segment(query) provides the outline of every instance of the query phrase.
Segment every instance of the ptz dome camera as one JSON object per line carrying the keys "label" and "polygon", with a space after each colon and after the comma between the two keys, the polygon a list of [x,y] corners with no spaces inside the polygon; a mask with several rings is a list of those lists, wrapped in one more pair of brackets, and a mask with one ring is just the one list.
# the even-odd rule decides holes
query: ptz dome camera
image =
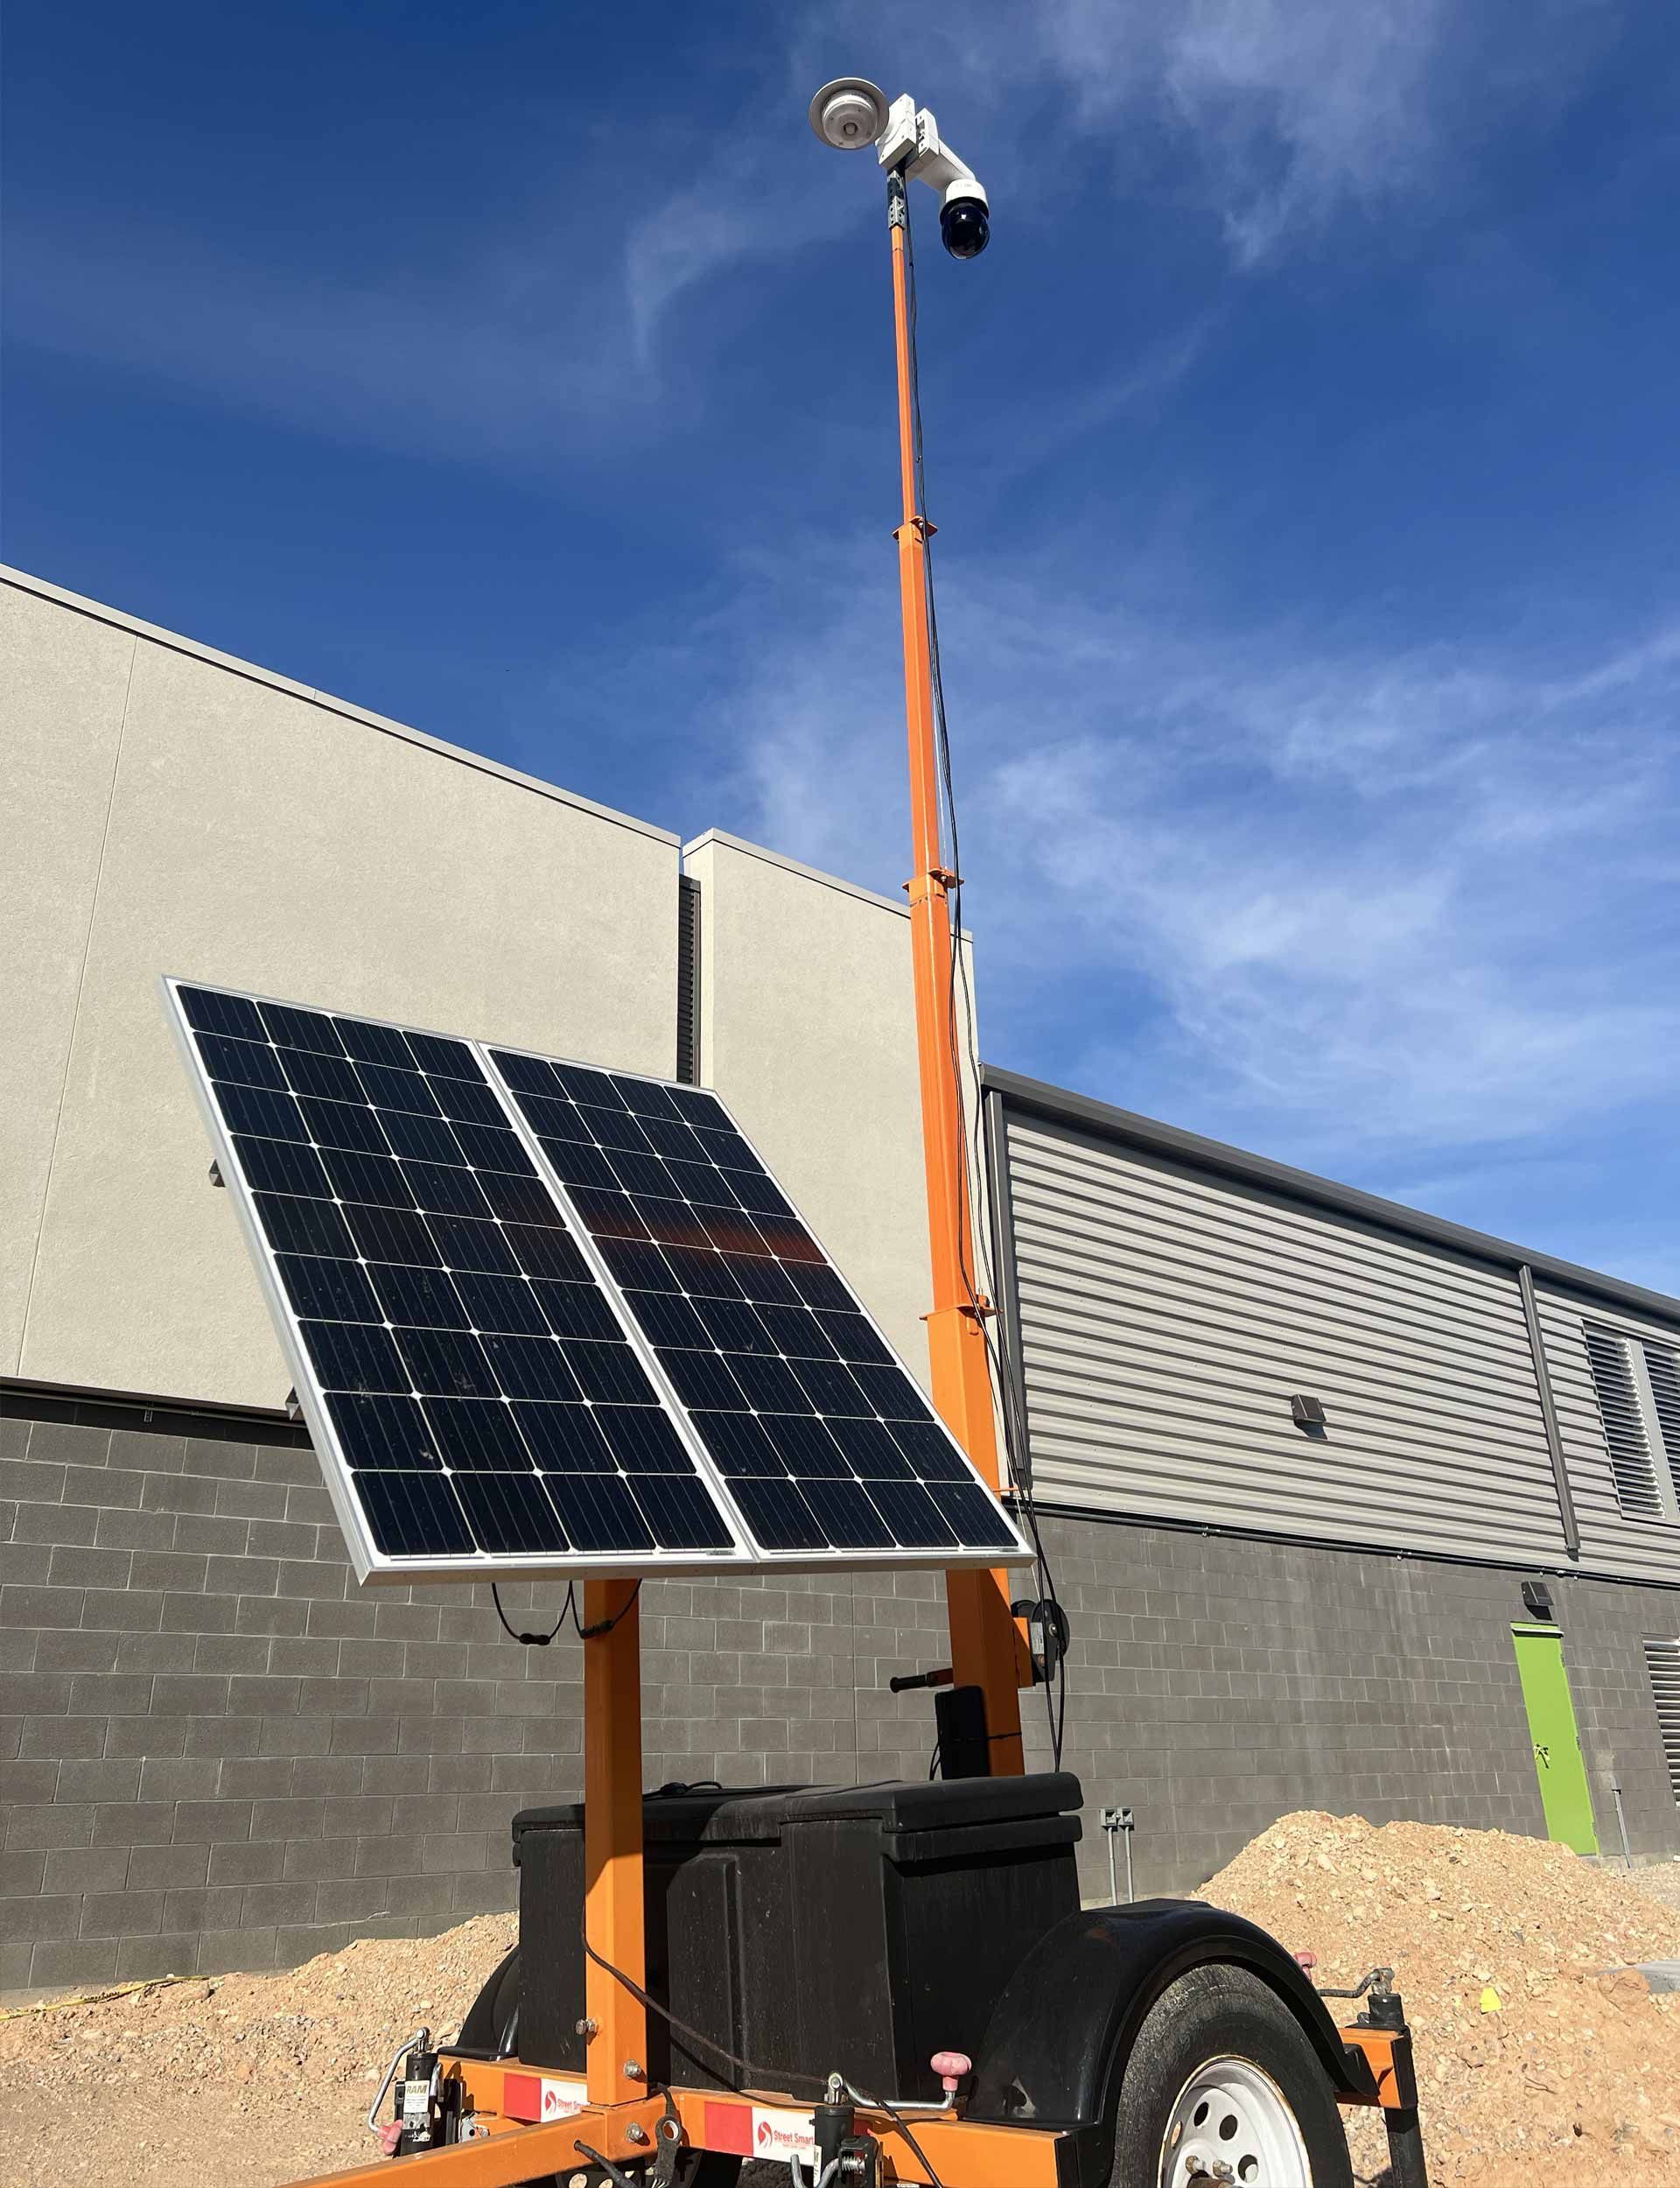
{"label": "ptz dome camera", "polygon": [[955,258],[966,261],[978,256],[986,248],[990,239],[989,202],[984,186],[970,179],[959,179],[950,185],[944,194],[940,216],[942,239],[948,252]]}

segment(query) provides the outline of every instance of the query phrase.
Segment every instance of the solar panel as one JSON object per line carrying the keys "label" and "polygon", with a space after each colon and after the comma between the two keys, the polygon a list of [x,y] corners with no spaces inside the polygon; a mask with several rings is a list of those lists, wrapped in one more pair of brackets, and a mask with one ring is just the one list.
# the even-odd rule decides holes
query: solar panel
{"label": "solar panel", "polygon": [[493,1048],[487,1052],[583,1231],[592,1238],[755,1541],[767,1556],[808,1562],[813,1553],[1021,1553],[1015,1528],[715,1093],[700,1089]]}
{"label": "solar panel", "polygon": [[650,1375],[641,1350],[469,1043],[208,988],[172,985],[216,1125],[224,1177],[247,1208],[298,1386],[360,1570],[432,1570],[606,1569],[710,1562],[743,1553],[740,1534]]}
{"label": "solar panel", "polygon": [[1020,1558],[1019,1537],[716,1097],[697,1090],[171,979],[164,985],[228,1187],[241,1211],[358,1574],[363,1579],[717,1569],[721,1564],[969,1563]]}

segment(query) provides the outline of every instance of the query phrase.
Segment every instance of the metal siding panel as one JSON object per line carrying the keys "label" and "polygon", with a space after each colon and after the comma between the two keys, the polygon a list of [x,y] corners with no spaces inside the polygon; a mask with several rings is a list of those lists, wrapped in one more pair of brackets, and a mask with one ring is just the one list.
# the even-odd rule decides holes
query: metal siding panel
{"label": "metal siding panel", "polygon": [[1672,1346],[1680,1336],[1674,1325],[1605,1306],[1600,1301],[1539,1282],[1536,1294],[1582,1541],[1580,1565],[1586,1571],[1680,1585],[1680,1525],[1625,1516],[1620,1506],[1584,1335],[1586,1322]]}
{"label": "metal siding panel", "polygon": [[1634,1314],[1653,1315],[1667,1326],[1680,1329],[1680,1301],[1446,1220],[1127,1111],[988,1065],[983,1069],[985,1088],[1010,1104],[1013,1113],[1040,1117],[1102,1140],[1159,1154],[1194,1174],[1259,1186],[1291,1205],[1326,1210],[1376,1231],[1437,1245],[1478,1268],[1514,1271],[1527,1264],[1536,1277]]}
{"label": "metal siding panel", "polygon": [[[1035,1116],[1010,1112],[1008,1127],[1022,1352],[1037,1490],[1045,1502],[1428,1553],[1553,1562],[1564,1557],[1564,1534],[1516,1278],[1434,1245]],[[1311,1440],[1292,1423],[1287,1400],[1298,1389],[1324,1400],[1328,1434]]]}

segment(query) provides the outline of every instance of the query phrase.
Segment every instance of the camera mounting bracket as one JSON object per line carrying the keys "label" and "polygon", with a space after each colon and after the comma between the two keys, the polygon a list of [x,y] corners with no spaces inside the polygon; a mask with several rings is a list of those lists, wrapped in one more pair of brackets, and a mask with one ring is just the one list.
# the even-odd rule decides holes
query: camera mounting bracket
{"label": "camera mounting bracket", "polygon": [[903,95],[891,103],[885,128],[878,140],[878,161],[886,169],[900,169],[907,178],[919,179],[948,199],[956,194],[988,206],[987,193],[969,166],[942,143],[933,112],[917,108],[912,95]]}

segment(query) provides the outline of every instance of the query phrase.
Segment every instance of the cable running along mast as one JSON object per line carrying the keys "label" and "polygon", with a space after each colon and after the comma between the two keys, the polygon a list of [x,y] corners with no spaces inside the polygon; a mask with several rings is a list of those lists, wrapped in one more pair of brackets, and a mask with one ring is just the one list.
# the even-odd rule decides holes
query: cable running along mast
{"label": "cable running along mast", "polygon": [[[915,292],[906,188],[910,167],[928,157],[927,139],[911,119],[910,143],[887,172],[887,204],[894,308],[902,512],[897,527],[914,869],[908,883],[934,1300],[928,1323],[934,1403],[988,1483],[1002,1487],[987,1321],[992,1308],[977,1287],[964,1081],[970,1064],[958,1011],[960,875],[944,856],[942,818],[949,811],[955,856],[954,814],[929,565],[930,524],[926,513],[915,334]],[[1019,1774],[1024,1769],[1018,1689],[1032,1680],[1031,1653],[1012,1613],[1008,1574],[995,1570],[946,1574],[954,1682],[982,1693],[990,1774]],[[984,245],[984,204],[967,253]],[[948,206],[942,223],[951,241]]]}

